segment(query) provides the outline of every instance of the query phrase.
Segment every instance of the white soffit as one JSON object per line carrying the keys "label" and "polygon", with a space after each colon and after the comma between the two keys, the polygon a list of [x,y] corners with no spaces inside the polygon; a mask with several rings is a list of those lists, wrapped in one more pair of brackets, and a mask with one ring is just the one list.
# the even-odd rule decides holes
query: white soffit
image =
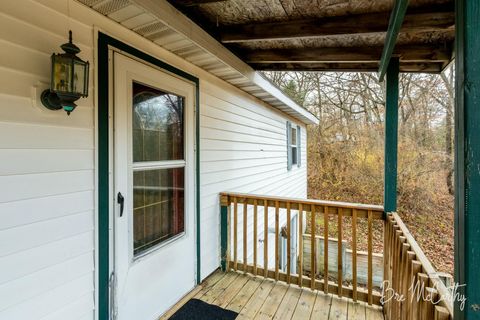
{"label": "white soffit", "polygon": [[297,104],[287,96],[261,74],[253,69],[223,46],[206,32],[171,5],[165,0],[76,0],[117,22],[168,50],[252,95],[306,124],[318,124],[319,120],[307,110]]}

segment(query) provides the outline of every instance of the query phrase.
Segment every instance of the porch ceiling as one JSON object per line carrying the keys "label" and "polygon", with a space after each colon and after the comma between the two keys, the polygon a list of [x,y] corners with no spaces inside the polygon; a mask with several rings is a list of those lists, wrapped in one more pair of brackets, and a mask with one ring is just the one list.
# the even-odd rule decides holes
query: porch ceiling
{"label": "porch ceiling", "polygon": [[[167,0],[173,5],[195,22],[236,55],[256,70],[378,71],[394,0],[261,0]],[[453,57],[454,25],[454,0],[410,0],[407,12],[392,55],[400,58],[400,72],[441,72]]]}
{"label": "porch ceiling", "polygon": [[[319,121],[314,115],[304,108],[298,105],[268,80],[227,49],[165,0],[76,0],[131,30],[199,67],[222,79],[306,124],[315,124]],[[183,0],[181,5],[190,5],[209,2],[213,0],[193,1]]]}

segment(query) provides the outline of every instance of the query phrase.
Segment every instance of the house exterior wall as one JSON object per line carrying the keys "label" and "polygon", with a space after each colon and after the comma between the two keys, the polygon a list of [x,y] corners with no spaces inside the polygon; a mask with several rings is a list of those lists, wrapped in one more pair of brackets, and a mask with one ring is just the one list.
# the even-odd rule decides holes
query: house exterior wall
{"label": "house exterior wall", "polygon": [[[95,319],[96,256],[96,142],[95,62],[96,28],[145,52],[200,78],[201,198],[201,277],[205,277],[219,266],[219,191],[231,191],[302,197],[306,197],[306,130],[302,125],[302,166],[287,172],[286,120],[299,124],[282,113],[253,97],[198,68],[73,0],[4,0],[0,6],[0,319]],[[50,54],[61,51],[59,46],[66,41],[69,28],[73,31],[74,42],[82,49],[80,57],[91,62],[89,98],[80,100],[77,109],[68,117],[64,111],[49,111],[40,105],[37,96],[48,85],[50,78]]]}

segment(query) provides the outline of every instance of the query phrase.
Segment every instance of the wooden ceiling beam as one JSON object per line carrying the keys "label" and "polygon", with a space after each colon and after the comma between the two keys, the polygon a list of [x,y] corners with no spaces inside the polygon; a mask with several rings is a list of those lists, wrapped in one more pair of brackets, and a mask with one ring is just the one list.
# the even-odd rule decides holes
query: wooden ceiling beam
{"label": "wooden ceiling beam", "polygon": [[[277,40],[281,40],[297,38],[316,38],[326,36],[386,32],[389,24],[389,13],[385,12],[367,14],[313,19],[307,19],[286,21],[265,23],[253,23],[228,27],[224,27],[220,34],[220,40],[224,43],[234,43],[254,41]],[[412,32],[439,31],[448,29],[453,27],[455,23],[455,16],[452,6],[449,5],[428,10],[423,10],[411,13],[406,16],[401,28],[401,32]]]}
{"label": "wooden ceiling beam", "polygon": [[[346,63],[252,63],[251,65],[255,70],[268,71],[306,71],[310,72],[315,71],[330,72],[377,72],[379,64],[378,62],[361,63],[351,62]],[[400,64],[400,72],[414,72],[435,73],[439,73],[443,70],[444,66],[442,63],[435,62],[431,63],[423,63],[408,62]]]}
{"label": "wooden ceiling beam", "polygon": [[172,3],[176,5],[187,7],[188,6],[197,6],[202,4],[211,3],[224,2],[228,0],[171,0]]}
{"label": "wooden ceiling beam", "polygon": [[[253,50],[244,52],[242,56],[247,63],[301,63],[344,62],[359,62],[364,63],[380,61],[383,47],[326,47],[324,48],[303,48],[281,49]],[[443,62],[451,60],[451,50],[448,46],[418,45],[408,45],[396,47],[393,55],[400,58],[401,61],[420,62]]]}

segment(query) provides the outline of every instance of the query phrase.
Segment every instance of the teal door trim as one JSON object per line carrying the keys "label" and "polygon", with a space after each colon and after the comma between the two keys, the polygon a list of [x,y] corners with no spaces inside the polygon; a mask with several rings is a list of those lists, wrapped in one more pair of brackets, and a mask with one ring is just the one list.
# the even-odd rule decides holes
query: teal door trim
{"label": "teal door trim", "polygon": [[98,37],[98,104],[97,108],[98,122],[98,212],[98,291],[99,297],[98,304],[99,320],[109,320],[109,196],[109,90],[109,48],[112,47],[129,54],[193,83],[196,91],[195,111],[196,133],[195,159],[196,165],[196,254],[196,283],[200,283],[201,278],[200,245],[200,130],[199,79],[196,77],[162,61],[103,33],[99,32]]}

